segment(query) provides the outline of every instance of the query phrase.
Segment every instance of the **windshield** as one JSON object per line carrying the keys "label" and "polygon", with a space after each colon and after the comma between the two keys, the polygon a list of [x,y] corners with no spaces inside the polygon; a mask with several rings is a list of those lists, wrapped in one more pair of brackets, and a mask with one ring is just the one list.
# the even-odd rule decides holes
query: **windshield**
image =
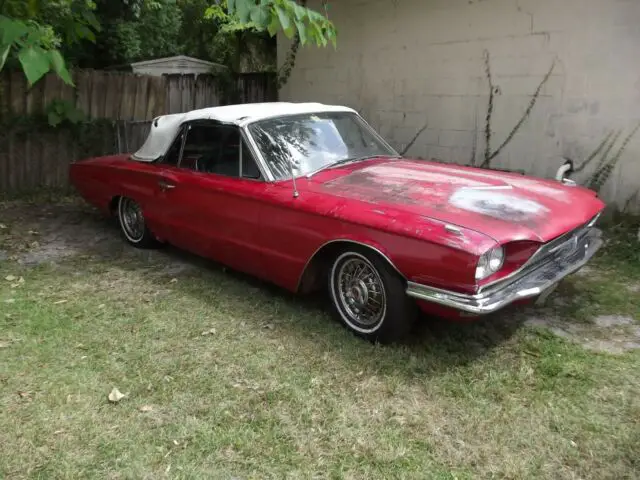
{"label": "windshield", "polygon": [[348,112],[332,112],[328,113],[306,114],[280,117],[264,120],[251,124],[248,128],[276,180],[291,178],[291,171],[293,167],[294,176],[306,175],[317,170],[348,159],[384,155],[394,156],[398,154],[380,140],[367,124],[361,120],[358,115]]}

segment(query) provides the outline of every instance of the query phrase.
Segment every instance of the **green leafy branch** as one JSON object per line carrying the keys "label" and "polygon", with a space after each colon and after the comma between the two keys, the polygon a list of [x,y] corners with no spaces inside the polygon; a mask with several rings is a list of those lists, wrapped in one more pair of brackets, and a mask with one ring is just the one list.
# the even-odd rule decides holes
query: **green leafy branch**
{"label": "green leafy branch", "polygon": [[299,47],[310,42],[320,46],[325,46],[330,42],[336,47],[336,30],[333,24],[328,20],[327,7],[325,2],[325,16],[306,7],[306,0],[302,0],[298,3],[292,0],[220,0],[205,11],[205,19],[216,21],[220,26],[220,34],[234,34],[246,32],[268,32],[269,36],[274,36],[278,30],[282,29],[286,36],[294,40],[282,66],[278,72],[277,87],[279,89],[286,84],[294,67]]}
{"label": "green leafy branch", "polygon": [[[301,5],[293,0],[226,0],[226,9],[229,15],[235,17],[238,24],[243,25],[249,25],[259,31],[267,31],[271,36],[275,36],[278,30],[282,29],[285,35],[291,39],[297,34],[302,45],[313,43],[319,46],[327,46],[330,41],[335,49],[337,33],[336,28],[327,16]],[[218,6],[225,6],[223,1],[218,2]]]}
{"label": "green leafy branch", "polygon": [[[100,25],[92,10],[97,7],[92,0],[61,0],[50,2],[33,0],[27,1],[19,1],[3,0],[0,4],[0,72],[4,69],[10,59],[14,59],[26,76],[30,87],[50,72],[55,72],[66,84],[73,85],[72,79],[60,49],[62,45],[70,45],[85,40],[95,42],[95,32],[100,30]],[[49,21],[55,18],[55,28]]]}
{"label": "green leafy branch", "polygon": [[51,70],[55,71],[65,83],[72,85],[72,80],[63,58],[59,51],[51,41],[45,29],[34,21],[26,22],[0,15],[0,31],[3,35],[0,39],[0,71],[3,69],[10,54],[15,54],[19,61],[30,86],[35,83]]}
{"label": "green leafy branch", "polygon": [[77,124],[86,120],[86,116],[84,112],[76,107],[73,102],[68,100],[54,99],[47,106],[45,111],[47,118],[48,124],[53,127],[63,124],[64,122],[68,122],[71,124]]}
{"label": "green leafy branch", "polygon": [[10,138],[26,135],[33,135],[34,132],[41,133],[51,132],[55,129],[63,128],[73,133],[76,138],[80,138],[78,133],[94,124],[101,124],[108,120],[100,119],[90,119],[69,100],[55,99],[48,103],[42,113],[36,114],[15,114],[7,112],[0,116],[0,147],[3,147]]}

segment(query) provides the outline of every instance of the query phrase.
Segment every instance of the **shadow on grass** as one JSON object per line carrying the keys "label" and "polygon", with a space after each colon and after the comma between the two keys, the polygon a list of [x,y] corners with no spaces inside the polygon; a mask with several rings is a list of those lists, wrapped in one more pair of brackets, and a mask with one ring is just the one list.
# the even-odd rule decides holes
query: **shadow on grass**
{"label": "shadow on grass", "polygon": [[[509,340],[523,324],[524,316],[513,310],[463,323],[458,323],[438,318],[422,316],[408,339],[401,344],[387,347],[374,346],[350,333],[336,321],[332,321],[329,302],[325,292],[299,296],[262,280],[227,268],[215,262],[168,245],[158,250],[138,250],[128,245],[121,236],[115,221],[104,217],[89,207],[78,204],[68,204],[63,206],[49,205],[43,207],[29,206],[21,217],[33,219],[45,238],[54,239],[60,249],[67,245],[82,262],[97,261],[129,271],[148,276],[149,281],[164,285],[172,276],[184,274],[201,278],[204,282],[177,282],[173,288],[188,297],[192,297],[205,304],[212,302],[212,289],[207,284],[216,285],[217,293],[238,304],[246,303],[249,294],[257,298],[262,305],[277,304],[274,311],[282,310],[295,320],[281,326],[287,329],[287,335],[295,337],[294,341],[307,341],[310,335],[328,351],[346,356],[355,365],[360,364],[358,357],[375,350],[375,360],[393,368],[393,364],[410,362],[417,358],[416,368],[403,369],[419,374],[423,370],[444,369],[476,361]],[[41,256],[30,254],[30,258],[41,261]],[[388,357],[386,362],[380,355]],[[46,242],[42,247],[47,250]],[[83,258],[87,254],[91,259]]]}
{"label": "shadow on grass", "polygon": [[[436,355],[439,359],[427,363],[439,364],[443,367],[466,364],[486,355],[510,339],[524,323],[525,317],[516,309],[507,309],[501,313],[465,322],[454,322],[446,319],[421,315],[411,335],[401,344],[386,346],[374,346],[350,333],[332,316],[327,292],[322,291],[304,295],[298,295],[255,277],[228,268],[212,260],[206,259],[169,245],[164,246],[159,252],[136,251],[122,241],[122,247],[115,248],[101,259],[109,261],[122,255],[127,256],[134,254],[143,262],[155,256],[153,262],[161,262],[159,255],[165,256],[170,265],[185,265],[193,274],[213,284],[223,276],[225,280],[222,289],[215,295],[223,295],[235,302],[247,301],[248,291],[257,291],[274,303],[282,305],[290,312],[299,313],[297,321],[286,324],[287,334],[306,339],[311,333],[317,341],[324,343],[330,348],[336,335],[340,337],[340,341],[366,348],[372,348],[407,357],[413,356]],[[207,287],[195,289],[190,285],[179,284],[175,287],[185,295],[196,297],[199,302],[211,302],[211,292]],[[137,262],[122,262],[125,269],[138,270],[142,265]],[[311,319],[321,317],[325,325],[320,326]],[[327,335],[323,342],[318,336]]]}

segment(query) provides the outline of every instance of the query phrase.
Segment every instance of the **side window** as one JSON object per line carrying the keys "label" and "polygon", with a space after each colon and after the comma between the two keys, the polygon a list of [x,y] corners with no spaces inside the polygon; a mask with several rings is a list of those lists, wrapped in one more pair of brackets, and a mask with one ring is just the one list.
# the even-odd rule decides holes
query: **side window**
{"label": "side window", "polygon": [[[246,144],[237,127],[229,125],[211,124],[193,124],[182,130],[164,157],[162,163],[179,167],[196,171],[234,177],[261,180],[262,176],[251,151]],[[182,148],[182,139],[186,133],[186,140]],[[183,154],[180,159],[181,149]]]}
{"label": "side window", "polygon": [[203,172],[235,177],[239,177],[239,148],[240,134],[236,127],[224,125],[192,125],[187,134],[182,159],[180,164],[181,168],[187,168]]}
{"label": "side window", "polygon": [[182,143],[184,136],[184,128],[182,128],[174,141],[167,152],[164,156],[161,163],[176,166],[178,165]]}
{"label": "side window", "polygon": [[243,178],[261,180],[262,176],[251,151],[246,144],[245,140],[243,138],[241,145],[242,151],[242,168],[241,172]]}

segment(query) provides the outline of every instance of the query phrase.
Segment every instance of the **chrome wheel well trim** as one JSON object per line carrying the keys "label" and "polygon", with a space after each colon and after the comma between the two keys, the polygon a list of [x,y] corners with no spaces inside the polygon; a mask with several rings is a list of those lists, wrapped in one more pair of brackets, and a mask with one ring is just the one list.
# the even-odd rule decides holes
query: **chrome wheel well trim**
{"label": "chrome wheel well trim", "polygon": [[306,262],[299,276],[296,288],[296,292],[300,290],[304,276],[312,262],[323,249],[335,243],[349,244],[364,247],[377,254],[389,264],[393,269],[406,283],[407,280],[405,276],[395,265],[388,256],[376,247],[366,243],[350,239],[334,239],[326,242],[316,249]]}

